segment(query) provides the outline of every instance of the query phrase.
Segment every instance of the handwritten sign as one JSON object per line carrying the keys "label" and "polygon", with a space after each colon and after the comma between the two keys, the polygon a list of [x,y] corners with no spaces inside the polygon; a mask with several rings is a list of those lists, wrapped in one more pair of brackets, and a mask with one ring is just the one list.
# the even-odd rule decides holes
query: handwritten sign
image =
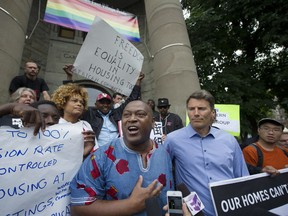
{"label": "handwritten sign", "polygon": [[98,83],[124,95],[129,96],[139,76],[142,66],[144,58],[138,49],[134,45],[124,38],[108,24],[103,20],[98,17],[96,17],[76,58],[74,65],[74,70],[73,72]]}
{"label": "handwritten sign", "polygon": [[162,136],[163,134],[162,122],[155,122],[154,127],[151,131],[150,136],[150,138],[154,140],[155,142],[159,144],[163,144]]}
{"label": "handwritten sign", "polygon": [[16,129],[4,127],[0,128],[0,186],[0,203],[1,215],[15,215],[19,216],[30,215],[41,215],[45,216],[50,215],[70,215],[70,193],[69,188],[70,182],[75,175],[82,164],[83,154],[83,137],[81,133],[82,127],[71,127],[71,124],[59,124],[47,128],[44,132],[39,132],[37,136],[33,136],[33,128],[27,128]]}

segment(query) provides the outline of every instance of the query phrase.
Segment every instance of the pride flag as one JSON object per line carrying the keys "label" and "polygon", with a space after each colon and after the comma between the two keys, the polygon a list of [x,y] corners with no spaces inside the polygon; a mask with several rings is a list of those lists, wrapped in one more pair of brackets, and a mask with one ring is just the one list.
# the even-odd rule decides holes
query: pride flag
{"label": "pride flag", "polygon": [[98,4],[91,3],[79,0],[48,0],[47,2],[45,14],[44,21],[58,25],[82,31],[88,32],[90,27],[94,20],[95,16],[100,17],[126,38],[131,41],[140,42],[140,37],[137,17],[133,14],[117,11],[107,7],[103,7]]}

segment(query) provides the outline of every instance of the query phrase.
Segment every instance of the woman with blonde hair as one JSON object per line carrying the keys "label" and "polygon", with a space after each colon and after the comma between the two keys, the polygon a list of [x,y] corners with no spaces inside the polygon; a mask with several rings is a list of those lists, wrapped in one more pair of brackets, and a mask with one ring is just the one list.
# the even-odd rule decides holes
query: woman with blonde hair
{"label": "woman with blonde hair", "polygon": [[56,89],[52,95],[52,100],[56,105],[60,112],[61,118],[58,123],[66,123],[70,122],[76,126],[81,126],[83,131],[82,132],[84,139],[84,157],[86,157],[94,147],[97,142],[95,138],[95,134],[91,127],[89,123],[80,119],[82,114],[88,107],[88,93],[86,89],[74,83],[70,83],[65,85],[61,85],[58,89]]}
{"label": "woman with blonde hair", "polygon": [[[36,95],[34,91],[34,90],[24,87],[20,87],[22,88],[18,88],[13,94],[11,94],[9,102],[15,103],[19,103],[29,105],[35,101],[36,101]],[[0,126],[8,126],[17,129],[21,128],[24,126],[22,120],[22,119],[17,116],[13,116],[12,114],[8,114],[6,115],[0,116]]]}

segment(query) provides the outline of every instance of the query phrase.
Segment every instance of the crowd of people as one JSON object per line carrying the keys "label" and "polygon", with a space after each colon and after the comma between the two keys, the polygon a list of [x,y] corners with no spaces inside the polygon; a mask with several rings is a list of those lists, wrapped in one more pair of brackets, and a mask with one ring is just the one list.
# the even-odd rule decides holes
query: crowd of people
{"label": "crowd of people", "polygon": [[[155,109],[155,102],[152,98],[145,102],[141,101],[141,85],[144,75],[140,74],[131,94],[127,97],[117,92],[112,96],[104,92],[99,94],[95,100],[95,107],[88,107],[88,94],[86,89],[74,83],[63,84],[56,89],[50,97],[48,93],[49,88],[43,79],[38,78],[39,67],[34,61],[28,61],[25,65],[25,74],[14,78],[10,86],[11,100],[6,104],[0,105],[0,126],[7,126],[19,128],[35,124],[34,135],[40,130],[55,124],[67,123],[73,125],[81,125],[83,129],[83,162],[81,168],[71,182],[71,209],[72,215],[146,215],[146,200],[153,197],[157,198],[164,214],[167,209],[166,192],[170,190],[175,190],[179,184],[185,184],[189,191],[196,191],[205,206],[202,214],[211,216],[216,214],[209,188],[209,183],[265,172],[273,176],[280,175],[279,169],[288,168],[288,130],[281,122],[270,118],[263,118],[258,123],[258,136],[256,141],[248,145],[242,151],[235,137],[224,131],[212,126],[216,116],[214,105],[216,100],[207,90],[199,90],[192,93],[186,100],[186,107],[190,123],[185,128],[181,119],[177,114],[169,112],[170,104],[168,98],[158,98],[157,111]],[[164,144],[160,145],[149,137],[156,122],[161,122],[162,126]],[[72,82],[72,65],[67,65],[63,68],[66,73],[68,80]],[[191,215],[184,203],[183,210],[185,216]],[[40,100],[41,94],[44,100]]]}

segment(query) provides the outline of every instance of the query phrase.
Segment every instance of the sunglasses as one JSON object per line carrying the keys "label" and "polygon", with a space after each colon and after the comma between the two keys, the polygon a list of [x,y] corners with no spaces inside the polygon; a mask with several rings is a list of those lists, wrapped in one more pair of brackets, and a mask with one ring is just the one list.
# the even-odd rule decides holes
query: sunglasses
{"label": "sunglasses", "polygon": [[168,106],[163,106],[159,107],[158,105],[158,109],[168,109],[170,107]]}

